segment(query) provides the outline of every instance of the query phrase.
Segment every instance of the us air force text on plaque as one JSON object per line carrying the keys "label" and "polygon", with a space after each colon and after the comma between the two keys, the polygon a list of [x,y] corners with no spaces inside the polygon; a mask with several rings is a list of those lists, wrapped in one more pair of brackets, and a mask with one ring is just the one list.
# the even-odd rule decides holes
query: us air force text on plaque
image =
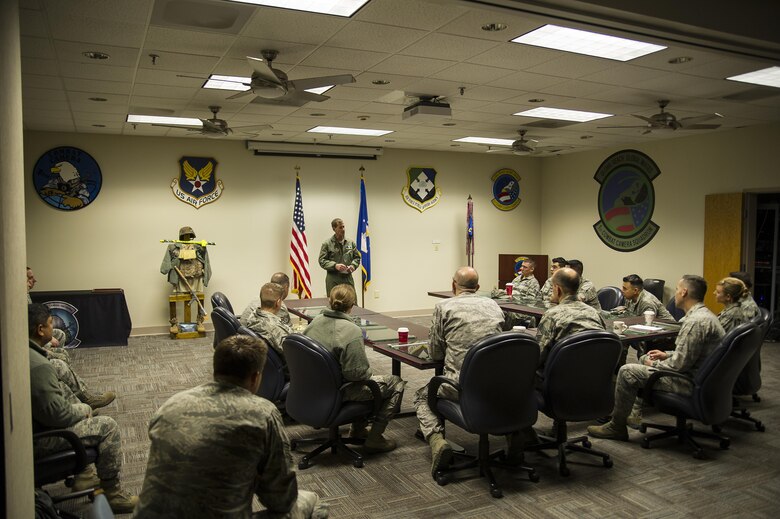
{"label": "us air force text on plaque", "polygon": [[217,180],[216,171],[217,162],[213,158],[197,157],[184,157],[179,161],[180,169],[180,176],[172,180],[170,187],[175,197],[182,202],[191,205],[197,209],[203,206],[216,201],[222,194],[224,187],[221,180]]}
{"label": "us air force text on plaque", "polygon": [[436,184],[436,177],[437,173],[434,168],[424,167],[412,167],[407,170],[407,183],[402,189],[401,194],[405,203],[421,212],[425,211],[438,203],[441,197],[441,191]]}
{"label": "us air force text on plaque", "polygon": [[622,150],[608,157],[599,167],[593,178],[601,185],[598,195],[598,208],[600,219],[593,227],[600,239],[609,247],[617,251],[628,252],[640,249],[651,241],[660,228],[651,219],[654,211],[655,195],[652,181],[660,174],[660,170],[650,157],[636,150]]}

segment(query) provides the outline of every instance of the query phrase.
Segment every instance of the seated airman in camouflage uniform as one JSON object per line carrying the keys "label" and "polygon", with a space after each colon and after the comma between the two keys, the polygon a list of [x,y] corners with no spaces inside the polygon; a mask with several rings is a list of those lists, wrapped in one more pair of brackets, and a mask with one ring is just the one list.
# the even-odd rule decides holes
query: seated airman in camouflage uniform
{"label": "seated airman in camouflage uniform", "polygon": [[552,276],[558,269],[566,266],[566,260],[561,257],[552,258],[550,270],[550,275],[540,290],[537,300],[537,306],[543,306],[549,309],[554,303],[551,302],[552,288]]}
{"label": "seated airman in camouflage uniform", "polygon": [[581,280],[579,288],[577,292],[577,298],[581,301],[591,306],[597,310],[601,311],[601,307],[598,298],[598,294],[594,284],[589,280],[583,277],[584,264],[579,260],[573,259],[568,261],[568,265],[567,266],[575,270],[579,275]]}
{"label": "seated airman in camouflage uniform", "polygon": [[[675,295],[675,305],[687,313],[680,322],[682,326],[675,342],[677,348],[670,352],[652,350],[638,359],[640,364],[627,364],[621,367],[618,373],[615,391],[615,401],[611,421],[602,426],[588,426],[588,433],[594,437],[628,441],[627,421],[633,405],[635,415],[638,409],[634,404],[638,391],[643,387],[652,373],[659,369],[669,370],[694,376],[706,358],[718,345],[725,334],[723,328],[714,314],[706,308],[702,302],[707,290],[707,283],[701,276],[685,275],[677,284]],[[689,382],[681,378],[666,377],[661,379],[655,384],[655,389],[689,395],[692,388]],[[635,418],[641,423],[641,415]]]}
{"label": "seated airman in camouflage uniform", "polygon": [[279,355],[284,364],[284,378],[289,381],[289,374],[282,347],[282,342],[286,336],[292,333],[290,326],[284,324],[278,316],[278,312],[281,305],[284,292],[283,286],[274,283],[266,283],[260,290],[260,306],[254,313],[249,315],[245,325],[265,340]]}
{"label": "seated airman in camouflage uniform", "polygon": [[[470,267],[462,267],[456,271],[452,281],[452,289],[455,297],[438,302],[434,309],[429,337],[429,350],[431,358],[435,360],[444,360],[444,376],[457,382],[464,358],[469,349],[482,339],[502,331],[504,316],[502,311],[494,300],[474,294],[479,288],[479,279],[477,271]],[[443,425],[427,404],[428,384],[416,391],[414,403],[420,429],[431,448],[432,456],[432,475],[448,466],[452,459],[452,449],[443,436]],[[438,394],[443,398],[457,399],[457,394],[451,386],[443,385]]]}
{"label": "seated airman in camouflage uniform", "polygon": [[[332,353],[339,363],[345,381],[358,381],[370,379],[378,383],[383,399],[370,430],[366,430],[367,422],[353,422],[349,437],[356,438],[367,438],[363,448],[368,452],[388,452],[394,450],[397,445],[395,441],[382,436],[389,422],[397,412],[401,402],[406,383],[397,375],[373,375],[365,350],[362,331],[353,321],[349,314],[356,303],[356,296],[353,286],[346,284],[339,284],[332,289],[329,296],[330,309],[315,317],[303,333],[318,342],[326,349]],[[354,386],[346,388],[343,398],[348,401],[357,401],[370,400],[374,397],[366,386]]]}
{"label": "seated airman in camouflage uniform", "polygon": [[740,304],[743,299],[750,298],[748,289],[742,281],[734,277],[726,277],[718,282],[716,286],[715,296],[717,302],[725,305],[724,309],[716,316],[727,334],[734,328],[749,321],[755,316],[748,307],[743,306]]}
{"label": "seated airman in camouflage uniform", "polygon": [[[52,328],[52,316],[47,306],[40,304],[28,305],[28,317],[30,348],[30,373],[31,407],[34,433],[54,429],[67,429],[75,433],[86,446],[97,446],[99,455],[95,463],[98,479],[86,482],[83,487],[101,486],[113,511],[117,513],[132,513],[138,498],[122,491],[119,484],[119,475],[122,459],[120,436],[116,422],[108,416],[99,416],[93,417],[91,408],[83,403],[75,403],[63,393],[51,363],[41,354],[42,348],[51,338]],[[34,448],[36,455],[43,455],[67,448],[67,443],[59,438],[44,438],[35,442]]]}
{"label": "seated airman in camouflage uniform", "polygon": [[752,282],[748,273],[743,271],[739,271],[735,272],[730,272],[729,276],[741,280],[745,285],[749,293],[739,301],[741,307],[742,306],[746,313],[746,315],[754,316],[759,315],[760,311],[759,308],[754,299],[751,292],[752,288]]}
{"label": "seated airman in camouflage uniform", "polygon": [[[174,395],[157,410],[149,425],[150,450],[143,486],[135,516],[140,519],[181,517],[205,519],[214,518],[248,519],[252,517],[293,518],[326,518],[329,514],[315,493],[298,489],[287,436],[280,413],[272,403],[257,396],[268,347],[258,339],[240,334],[222,340],[215,349],[213,360],[213,381]],[[267,509],[262,515],[252,514],[253,493]]]}
{"label": "seated airman in camouflage uniform", "polygon": [[[284,324],[291,327],[292,323],[289,312],[284,302],[289,293],[289,278],[284,272],[277,272],[271,276],[270,282],[282,286],[283,290],[282,300],[280,308],[276,315],[282,322]],[[255,313],[261,302],[259,297],[256,299],[252,300],[239,318],[239,320],[245,326],[251,315]]]}

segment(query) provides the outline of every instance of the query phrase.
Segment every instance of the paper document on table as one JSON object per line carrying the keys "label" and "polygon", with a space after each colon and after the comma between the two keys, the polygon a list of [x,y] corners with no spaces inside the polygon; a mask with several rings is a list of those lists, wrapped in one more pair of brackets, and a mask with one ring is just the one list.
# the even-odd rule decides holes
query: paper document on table
{"label": "paper document on table", "polygon": [[662,327],[655,326],[641,325],[637,324],[639,325],[633,325],[629,326],[629,329],[636,331],[647,332],[656,332],[663,331]]}

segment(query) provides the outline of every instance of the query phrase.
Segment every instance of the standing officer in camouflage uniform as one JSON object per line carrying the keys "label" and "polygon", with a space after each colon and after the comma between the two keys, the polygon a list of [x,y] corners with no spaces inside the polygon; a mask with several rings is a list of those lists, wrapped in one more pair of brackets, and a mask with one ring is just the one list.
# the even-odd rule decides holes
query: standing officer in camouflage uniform
{"label": "standing officer in camouflage uniform", "polygon": [[345,238],[345,230],[344,223],[340,218],[336,218],[330,223],[335,234],[322,244],[319,256],[319,264],[326,272],[326,296],[329,296],[332,288],[340,284],[348,284],[354,287],[354,281],[351,274],[360,266],[361,257],[354,241]]}
{"label": "standing officer in camouflage uniform", "polygon": [[[284,302],[289,293],[289,277],[284,272],[277,272],[271,276],[270,282],[280,285],[283,289],[282,300],[280,308],[276,314],[282,322],[284,324],[291,327],[292,323],[289,312]],[[252,300],[239,318],[239,320],[245,326],[251,315],[255,313],[261,302],[259,297],[256,299]]]}
{"label": "standing officer in camouflage uniform", "polygon": [[730,272],[729,276],[741,280],[745,285],[748,291],[748,294],[740,300],[740,304],[745,310],[748,315],[757,316],[760,312],[759,308],[754,299],[751,292],[752,288],[752,282],[748,273],[743,271],[739,271],[735,272]]}
{"label": "standing officer in camouflage uniform", "polygon": [[249,519],[252,515],[253,493],[268,510],[264,517],[283,518],[325,518],[329,515],[316,494],[298,489],[287,437],[280,413],[272,403],[255,395],[260,386],[268,348],[260,340],[248,336],[236,335],[223,340],[215,348],[213,360],[213,381],[174,395],[157,410],[149,425],[150,451],[136,518],[234,518]]}
{"label": "standing officer in camouflage uniform", "polygon": [[730,332],[734,328],[749,321],[755,316],[749,308],[741,305],[742,300],[750,297],[748,289],[742,281],[734,277],[726,277],[718,282],[714,293],[717,302],[726,306],[717,316],[726,333]]}
{"label": "standing officer in camouflage uniform", "polygon": [[[694,377],[699,368],[708,356],[718,345],[725,334],[723,328],[714,314],[707,309],[702,302],[707,290],[707,283],[701,276],[685,275],[677,284],[675,295],[675,306],[687,313],[681,321],[682,326],[675,342],[676,346],[674,351],[669,352],[653,350],[642,356],[638,364],[626,364],[619,369],[615,390],[615,399],[611,421],[602,426],[588,426],[588,433],[593,437],[628,441],[627,421],[638,392],[643,387],[652,373],[659,369],[674,371]],[[688,381],[680,378],[666,377],[660,379],[655,385],[655,389],[683,394],[690,394],[692,387]],[[638,419],[641,423],[641,415]]]}
{"label": "standing officer in camouflage uniform", "polygon": [[[113,511],[117,513],[131,513],[139,499],[121,490],[119,480],[122,459],[119,429],[114,419],[107,416],[92,416],[91,408],[87,404],[69,402],[58,383],[57,377],[50,363],[40,352],[40,347],[50,341],[53,327],[50,310],[43,304],[33,304],[28,306],[28,318],[30,349],[30,374],[31,408],[33,423],[33,432],[41,432],[53,429],[67,429],[75,433],[85,445],[97,447],[99,456],[96,461],[97,477],[92,481],[83,482],[82,488],[101,486]],[[68,446],[61,438],[44,438],[35,442],[34,449],[36,455],[41,456],[64,449]]]}
{"label": "standing officer in camouflage uniform", "polygon": [[246,319],[245,325],[265,340],[279,355],[283,363],[285,381],[289,379],[289,374],[281,343],[287,335],[293,333],[291,327],[283,323],[278,315],[284,293],[282,286],[275,283],[266,283],[260,290],[260,307]]}
{"label": "standing officer in camouflage uniform", "polygon": [[[462,267],[456,271],[452,281],[452,289],[455,297],[441,301],[435,305],[429,337],[429,350],[431,358],[435,360],[444,360],[444,376],[457,381],[466,354],[471,347],[482,339],[502,331],[504,316],[502,311],[494,300],[480,296],[475,293],[479,288],[479,279],[477,271],[471,267]],[[452,459],[452,449],[443,436],[443,425],[427,404],[428,384],[416,391],[414,403],[420,429],[431,448],[432,456],[432,475],[448,466]],[[455,400],[458,395],[451,386],[443,385],[439,391],[438,396]]]}
{"label": "standing officer in camouflage uniform", "polygon": [[[211,278],[211,270],[207,248],[199,244],[173,243],[168,246],[160,268],[161,273],[167,275],[168,282],[173,286],[173,291],[189,293],[187,282],[195,293],[202,293]],[[179,230],[179,241],[192,241],[197,236],[191,227],[185,226]],[[197,312],[198,332],[204,332],[203,321],[205,316]],[[176,316],[171,319],[171,330],[174,334],[178,329]],[[186,279],[187,284],[178,274],[175,267],[179,269]]]}
{"label": "standing officer in camouflage uniform", "polygon": [[539,292],[539,296],[537,300],[537,306],[543,306],[549,309],[554,303],[551,302],[552,288],[552,276],[557,270],[566,266],[567,262],[563,257],[556,257],[551,260],[550,275],[542,287]]}
{"label": "standing officer in camouflage uniform", "polygon": [[[318,342],[334,355],[341,368],[343,378],[345,382],[358,381],[370,379],[378,383],[382,396],[382,402],[370,430],[366,430],[367,425],[365,421],[353,422],[350,433],[351,438],[367,438],[363,448],[368,453],[389,452],[397,447],[395,440],[384,438],[382,435],[391,419],[397,412],[401,402],[406,383],[397,375],[373,375],[365,350],[362,331],[353,321],[349,314],[356,302],[355,288],[347,284],[341,284],[334,287],[329,296],[330,308],[314,318],[303,333]],[[349,386],[344,392],[344,401],[359,401],[370,400],[374,397],[366,386]]]}
{"label": "standing officer in camouflage uniform", "polygon": [[601,310],[597,292],[594,284],[589,280],[583,277],[584,264],[579,260],[573,259],[568,261],[568,266],[576,271],[580,277],[581,281],[577,294],[578,299],[599,311]]}

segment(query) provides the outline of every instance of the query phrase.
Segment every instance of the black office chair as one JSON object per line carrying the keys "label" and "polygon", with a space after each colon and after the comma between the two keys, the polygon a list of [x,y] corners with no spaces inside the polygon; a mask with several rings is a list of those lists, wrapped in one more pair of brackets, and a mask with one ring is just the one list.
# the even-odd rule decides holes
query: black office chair
{"label": "black office chair", "polygon": [[238,334],[241,324],[233,313],[222,307],[215,307],[211,313],[211,316],[215,332],[214,335],[213,347],[215,348],[225,338]]}
{"label": "black office chair", "polygon": [[603,310],[610,310],[616,307],[625,305],[625,298],[621,291],[618,287],[610,286],[606,286],[598,290],[597,295],[599,302]]}
{"label": "black office chair", "polygon": [[663,301],[663,291],[664,293],[665,280],[650,278],[644,278],[643,283],[644,289],[654,295],[659,301]]}
{"label": "black office chair", "polygon": [[567,422],[591,420],[607,415],[612,411],[614,400],[612,377],[620,357],[622,349],[620,340],[614,333],[595,330],[588,330],[568,336],[553,346],[545,363],[542,388],[538,395],[539,410],[555,421],[556,438],[541,436],[542,442],[525,450],[534,451],[552,449],[558,450],[558,468],[562,477],[570,474],[566,461],[566,452],[580,452],[601,457],[604,467],[612,467],[613,463],[608,454],[591,449],[591,443],[587,436],[568,438]]}
{"label": "black office chair", "polygon": [[262,375],[261,386],[256,394],[278,405],[276,407],[284,408],[286,397],[289,387],[289,381],[285,379],[285,374],[284,363],[281,357],[276,350],[272,348],[264,338],[259,336],[252,330],[242,325],[238,330],[239,334],[257,338],[265,342],[267,346],[268,350],[266,363]]}
{"label": "black office chair", "polygon": [[[677,437],[679,443],[687,443],[693,450],[693,456],[700,460],[704,455],[701,447],[693,437],[702,437],[719,440],[720,449],[727,449],[730,444],[730,438],[720,435],[696,430],[686,420],[693,419],[710,426],[720,424],[732,413],[732,391],[737,378],[744,367],[761,345],[761,329],[753,323],[745,323],[730,331],[704,361],[694,377],[673,371],[659,370],[651,375],[642,391],[645,403],[655,407],[661,412],[676,416],[676,426],[652,424],[643,422],[640,427],[641,432],[646,432],[647,428],[659,429],[665,432],[645,437],[642,441],[642,447],[649,448],[652,441],[670,437]],[[688,395],[654,389],[656,382],[663,377],[673,377],[688,380],[693,386],[692,393]]]}
{"label": "black office chair", "polygon": [[[65,480],[67,486],[72,486],[75,476],[85,470],[88,465],[95,462],[98,456],[98,448],[85,446],[74,432],[63,429],[57,429],[34,434],[33,441],[51,437],[59,437],[70,446],[52,453],[35,457],[34,462],[34,483],[36,488]],[[70,493],[62,496],[53,497],[52,501],[56,504],[63,501],[91,495],[95,489],[87,489],[82,491]],[[76,519],[80,517],[58,509],[59,515],[65,519]]]}
{"label": "black office chair", "polygon": [[214,292],[211,297],[212,308],[222,307],[229,311],[231,314],[235,314],[232,306],[229,300],[224,293],[220,292]]}
{"label": "black office chair", "polygon": [[[457,383],[443,376],[435,376],[429,384],[427,400],[430,408],[442,421],[448,421],[471,433],[479,435],[478,457],[468,456],[467,463],[457,464],[435,474],[437,484],[446,485],[454,473],[466,469],[479,467],[479,475],[488,478],[491,496],[498,498],[503,496],[490,467],[499,466],[526,471],[531,481],[535,482],[539,479],[534,469],[526,466],[511,466],[501,463],[496,459],[504,453],[500,451],[490,454],[488,435],[507,435],[531,426],[536,422],[538,415],[533,387],[536,367],[539,361],[539,346],[535,339],[523,333],[509,331],[491,336],[480,341],[469,349],[465,356]],[[459,393],[457,402],[438,397],[438,389],[445,384],[454,387]],[[467,456],[456,452],[455,456]]]}
{"label": "black office chair", "polygon": [[667,303],[666,308],[677,322],[685,316],[685,312],[676,306],[674,298],[671,298],[669,302]]}
{"label": "black office chair", "polygon": [[[759,420],[753,418],[747,408],[740,404],[736,396],[742,396],[751,395],[754,402],[760,402],[761,398],[759,397],[758,392],[762,385],[761,374],[761,345],[756,352],[750,359],[745,367],[739,375],[735,384],[733,392],[734,397],[731,417],[752,423],[758,431],[765,432],[765,425]],[[762,346],[772,323],[772,319],[769,310],[764,308],[759,308],[759,314],[753,318],[752,322],[761,329],[761,342]],[[718,428],[714,428],[715,432],[719,432]]]}
{"label": "black office chair", "polygon": [[[329,430],[329,436],[325,438],[291,440],[291,446],[294,451],[298,445],[310,443],[319,445],[314,450],[304,455],[297,465],[300,470],[308,468],[312,459],[330,448],[332,453],[345,452],[351,456],[354,466],[358,468],[363,466],[363,456],[347,445],[362,445],[365,440],[341,437],[338,427],[360,420],[366,420],[374,416],[382,403],[382,395],[378,384],[372,380],[349,382],[344,381],[339,363],[333,355],[315,340],[299,334],[290,334],[283,340],[283,349],[290,375],[290,382],[286,400],[286,412],[297,422],[316,428],[325,428]],[[343,401],[343,393],[349,387],[359,385],[368,387],[374,397],[371,401]]]}

